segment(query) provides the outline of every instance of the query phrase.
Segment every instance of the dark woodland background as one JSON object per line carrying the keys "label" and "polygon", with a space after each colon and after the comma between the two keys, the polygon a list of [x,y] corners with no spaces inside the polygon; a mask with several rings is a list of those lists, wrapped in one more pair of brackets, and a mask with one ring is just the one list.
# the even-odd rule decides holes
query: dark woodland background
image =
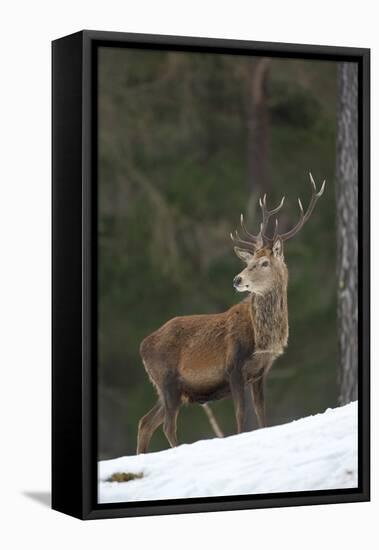
{"label": "dark woodland background", "polygon": [[[172,52],[101,48],[99,52],[99,459],[135,453],[138,420],[155,402],[154,390],[145,373],[138,351],[141,340],[172,316],[223,311],[244,297],[233,291],[232,280],[242,267],[233,250],[229,233],[238,226],[240,213],[244,213],[251,231],[258,232],[260,217],[257,207],[258,196],[268,193],[268,205],[276,206],[283,195],[287,196],[279,226],[285,231],[298,220],[298,195],[306,206],[310,196],[309,169],[318,185],[326,178],[327,188],[305,228],[284,247],[289,274],[289,347],[283,356],[276,362],[267,380],[268,425],[287,422],[337,405],[337,312],[335,171],[336,158],[337,63],[331,62]],[[182,407],[178,422],[179,443],[214,436],[201,406]],[[211,405],[225,434],[235,433],[234,410],[230,399]],[[153,437],[151,451],[168,447],[160,428]],[[250,427],[255,427],[255,417],[251,415]]]}

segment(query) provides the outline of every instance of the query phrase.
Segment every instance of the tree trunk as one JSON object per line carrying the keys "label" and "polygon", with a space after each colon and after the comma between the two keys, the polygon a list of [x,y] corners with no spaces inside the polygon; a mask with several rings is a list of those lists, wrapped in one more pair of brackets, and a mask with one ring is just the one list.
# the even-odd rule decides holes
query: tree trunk
{"label": "tree trunk", "polygon": [[269,139],[267,97],[267,84],[270,60],[267,58],[253,58],[249,67],[249,73],[247,78],[248,86],[247,109],[248,141],[247,147],[248,147],[247,155],[248,161],[248,182],[249,192],[256,193],[268,191],[269,181],[268,159]]}
{"label": "tree trunk", "polygon": [[357,399],[358,323],[357,285],[358,279],[357,218],[358,192],[358,93],[357,63],[340,63],[338,67],[338,97],[337,134],[336,198],[337,210],[337,262],[338,300],[337,310],[338,316],[339,364],[338,372],[339,394],[339,401],[341,405]]}

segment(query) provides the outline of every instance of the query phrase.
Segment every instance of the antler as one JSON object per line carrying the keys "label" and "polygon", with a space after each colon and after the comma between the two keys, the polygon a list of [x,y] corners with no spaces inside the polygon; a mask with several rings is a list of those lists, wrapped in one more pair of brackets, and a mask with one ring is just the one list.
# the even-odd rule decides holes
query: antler
{"label": "antler", "polygon": [[234,231],[234,234],[230,232],[230,237],[235,244],[244,247],[242,248],[247,248],[254,252],[257,247],[261,244],[261,240],[259,236],[255,236],[248,232],[246,228],[245,229],[243,214],[241,213],[240,217],[240,221],[242,229],[243,229],[250,240],[248,241],[241,239],[241,238],[237,230]]}
{"label": "antler", "polygon": [[[269,219],[281,209],[284,203],[285,197],[283,196],[279,205],[275,208],[271,210],[267,210],[266,197],[266,193],[262,200],[260,197],[259,202],[262,213],[262,222],[260,226],[260,232],[256,236],[250,233],[245,227],[243,214],[240,215],[240,222],[241,226],[249,240],[243,240],[236,229],[234,233],[230,233],[231,238],[235,244],[252,249],[254,251],[258,247],[262,247],[267,238],[265,235]],[[275,235],[277,232],[278,223],[276,219]]]}
{"label": "antler", "polygon": [[321,187],[319,192],[317,192],[316,185],[313,178],[312,174],[309,172],[310,181],[312,186],[312,194],[311,199],[306,212],[305,213],[300,198],[298,200],[300,211],[300,218],[298,222],[292,229],[285,233],[281,234],[276,234],[274,238],[279,238],[283,241],[287,240],[295,235],[303,226],[310,217],[317,201],[322,195],[324,191],[326,183],[326,180],[324,180]]}
{"label": "antler", "polygon": [[[281,209],[283,205],[285,200],[285,196],[283,196],[279,205],[275,208],[271,210],[272,211],[267,210],[266,199],[266,193],[263,198],[263,200],[259,199],[259,204],[261,208],[262,214],[262,222],[260,228],[260,234],[263,239],[266,239],[265,232],[266,232],[269,219],[274,215]],[[277,225],[277,219],[276,221],[276,227]]]}
{"label": "antler", "polygon": [[262,213],[262,221],[260,227],[260,232],[256,236],[250,233],[246,228],[244,222],[243,213],[240,217],[241,227],[247,236],[247,240],[241,238],[237,230],[233,233],[230,233],[231,238],[235,244],[242,246],[243,248],[247,248],[253,251],[257,248],[261,247],[265,244],[273,244],[278,238],[282,241],[287,240],[295,235],[304,225],[311,215],[317,200],[323,195],[326,183],[325,179],[318,193],[316,187],[312,174],[309,171],[309,175],[312,186],[312,196],[308,207],[305,213],[300,198],[298,200],[300,211],[300,218],[296,225],[288,232],[281,234],[278,233],[278,219],[275,220],[275,227],[273,236],[269,237],[265,234],[269,220],[273,215],[277,214],[284,204],[285,197],[283,196],[278,206],[271,210],[267,210],[266,195],[259,199],[259,203]]}

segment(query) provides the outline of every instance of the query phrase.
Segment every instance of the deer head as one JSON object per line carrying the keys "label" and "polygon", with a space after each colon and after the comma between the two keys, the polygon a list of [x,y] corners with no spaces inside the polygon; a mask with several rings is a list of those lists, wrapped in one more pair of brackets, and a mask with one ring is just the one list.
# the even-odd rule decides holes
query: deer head
{"label": "deer head", "polygon": [[248,232],[244,224],[243,216],[241,213],[241,227],[247,236],[242,239],[236,230],[230,237],[237,246],[233,247],[237,256],[246,264],[246,268],[234,278],[233,284],[237,291],[254,293],[260,295],[264,294],[276,286],[286,275],[286,270],[283,251],[283,242],[294,236],[303,226],[310,217],[317,201],[324,192],[326,182],[325,179],[318,193],[311,173],[309,173],[310,180],[312,187],[312,197],[305,213],[300,198],[298,200],[300,211],[300,218],[296,225],[290,230],[283,234],[278,233],[278,222],[276,218],[274,232],[272,237],[267,236],[266,232],[270,218],[279,212],[284,203],[285,196],[277,207],[271,210],[267,210],[266,195],[258,201],[262,212],[262,221],[258,235],[254,235]]}

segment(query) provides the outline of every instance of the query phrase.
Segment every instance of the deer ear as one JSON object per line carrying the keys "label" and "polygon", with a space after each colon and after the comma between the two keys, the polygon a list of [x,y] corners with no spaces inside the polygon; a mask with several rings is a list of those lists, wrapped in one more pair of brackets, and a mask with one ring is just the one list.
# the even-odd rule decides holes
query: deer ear
{"label": "deer ear", "polygon": [[243,261],[247,264],[253,259],[253,254],[243,249],[236,247],[234,247],[234,250],[237,256]]}
{"label": "deer ear", "polygon": [[279,238],[275,240],[275,241],[272,248],[272,252],[275,257],[279,257],[282,258],[283,256],[283,244],[280,238]]}

